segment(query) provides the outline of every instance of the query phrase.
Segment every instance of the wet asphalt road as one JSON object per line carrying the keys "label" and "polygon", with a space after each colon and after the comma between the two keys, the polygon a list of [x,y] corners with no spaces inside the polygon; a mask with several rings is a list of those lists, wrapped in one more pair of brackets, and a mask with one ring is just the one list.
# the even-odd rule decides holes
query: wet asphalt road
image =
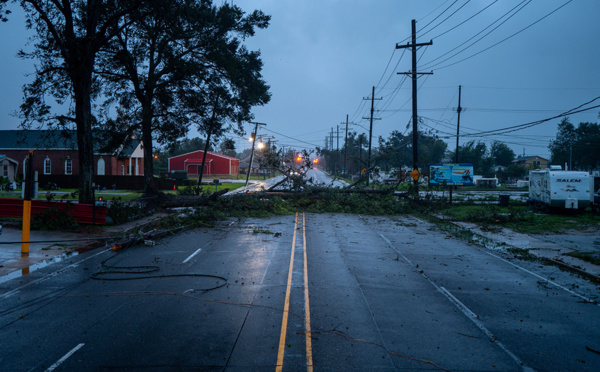
{"label": "wet asphalt road", "polygon": [[[0,371],[66,371],[101,370],[154,371],[190,370],[223,371],[322,371],[465,370],[488,371],[538,370],[600,370],[600,306],[589,301],[597,298],[598,288],[575,276],[538,263],[518,260],[455,239],[425,222],[409,217],[375,217],[303,214],[223,223],[219,228],[189,231],[158,241],[156,246],[136,246],[117,253],[100,248],[0,285]],[[105,280],[93,280],[94,274],[103,270],[119,271],[100,276]]]}

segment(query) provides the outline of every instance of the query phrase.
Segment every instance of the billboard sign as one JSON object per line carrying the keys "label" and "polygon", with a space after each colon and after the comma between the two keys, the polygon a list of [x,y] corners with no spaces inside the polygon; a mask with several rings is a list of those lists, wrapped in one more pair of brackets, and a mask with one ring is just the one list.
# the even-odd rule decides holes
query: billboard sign
{"label": "billboard sign", "polygon": [[473,164],[467,163],[445,163],[443,164],[430,164],[430,169],[429,186],[474,186],[473,177]]}

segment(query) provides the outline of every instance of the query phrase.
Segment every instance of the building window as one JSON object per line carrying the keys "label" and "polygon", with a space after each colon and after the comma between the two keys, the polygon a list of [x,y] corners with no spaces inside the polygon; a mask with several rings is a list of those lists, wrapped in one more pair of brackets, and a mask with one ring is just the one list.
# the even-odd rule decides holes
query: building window
{"label": "building window", "polygon": [[6,165],[3,165],[3,177],[8,177],[8,165],[4,164]]}
{"label": "building window", "polygon": [[47,174],[51,174],[51,162],[50,158],[46,157],[44,161],[44,174],[49,175]]}
{"label": "building window", "polygon": [[105,175],[105,162],[103,158],[100,158],[97,163],[97,175]]}
{"label": "building window", "polygon": [[72,173],[72,160],[69,158],[68,157],[65,161],[65,174],[67,175],[71,175]]}
{"label": "building window", "polygon": [[125,166],[123,165],[121,165],[121,175],[125,175]]}

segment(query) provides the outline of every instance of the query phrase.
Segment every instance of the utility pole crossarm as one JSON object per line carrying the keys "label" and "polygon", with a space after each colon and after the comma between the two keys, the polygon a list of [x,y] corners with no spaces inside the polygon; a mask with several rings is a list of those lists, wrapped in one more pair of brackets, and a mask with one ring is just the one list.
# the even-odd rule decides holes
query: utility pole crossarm
{"label": "utility pole crossarm", "polygon": [[407,43],[406,45],[402,45],[398,43],[396,45],[396,49],[412,48],[413,46],[415,47],[428,46],[433,44],[432,39],[430,42],[426,43],[419,43],[413,44]]}
{"label": "utility pole crossarm", "polygon": [[396,74],[401,75],[433,75],[433,71],[431,72],[399,72]]}
{"label": "utility pole crossarm", "polygon": [[[371,148],[372,138],[373,120],[378,120],[378,118],[373,118],[374,112],[374,101],[377,100],[381,100],[384,98],[375,98],[375,88],[373,85],[372,89],[372,93],[370,98],[365,97],[363,100],[367,100],[370,99],[371,101],[370,118],[369,136],[368,159],[368,164],[367,169],[370,170],[371,168]],[[366,175],[367,177],[366,184],[369,185],[369,173],[368,171]],[[366,119],[368,118],[363,118]]]}

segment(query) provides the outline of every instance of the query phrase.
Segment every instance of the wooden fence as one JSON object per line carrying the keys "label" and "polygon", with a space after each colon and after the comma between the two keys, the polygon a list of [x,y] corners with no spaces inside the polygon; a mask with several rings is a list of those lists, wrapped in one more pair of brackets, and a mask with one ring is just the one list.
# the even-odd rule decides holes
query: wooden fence
{"label": "wooden fence", "polygon": [[[96,207],[90,204],[84,204],[63,202],[59,202],[36,200],[32,200],[31,211],[32,218],[36,214],[41,213],[48,209],[68,210],[68,215],[74,218],[79,224],[86,224],[105,225],[106,221],[107,207]],[[0,198],[0,217],[19,218],[23,218],[23,199],[9,198]]]}

